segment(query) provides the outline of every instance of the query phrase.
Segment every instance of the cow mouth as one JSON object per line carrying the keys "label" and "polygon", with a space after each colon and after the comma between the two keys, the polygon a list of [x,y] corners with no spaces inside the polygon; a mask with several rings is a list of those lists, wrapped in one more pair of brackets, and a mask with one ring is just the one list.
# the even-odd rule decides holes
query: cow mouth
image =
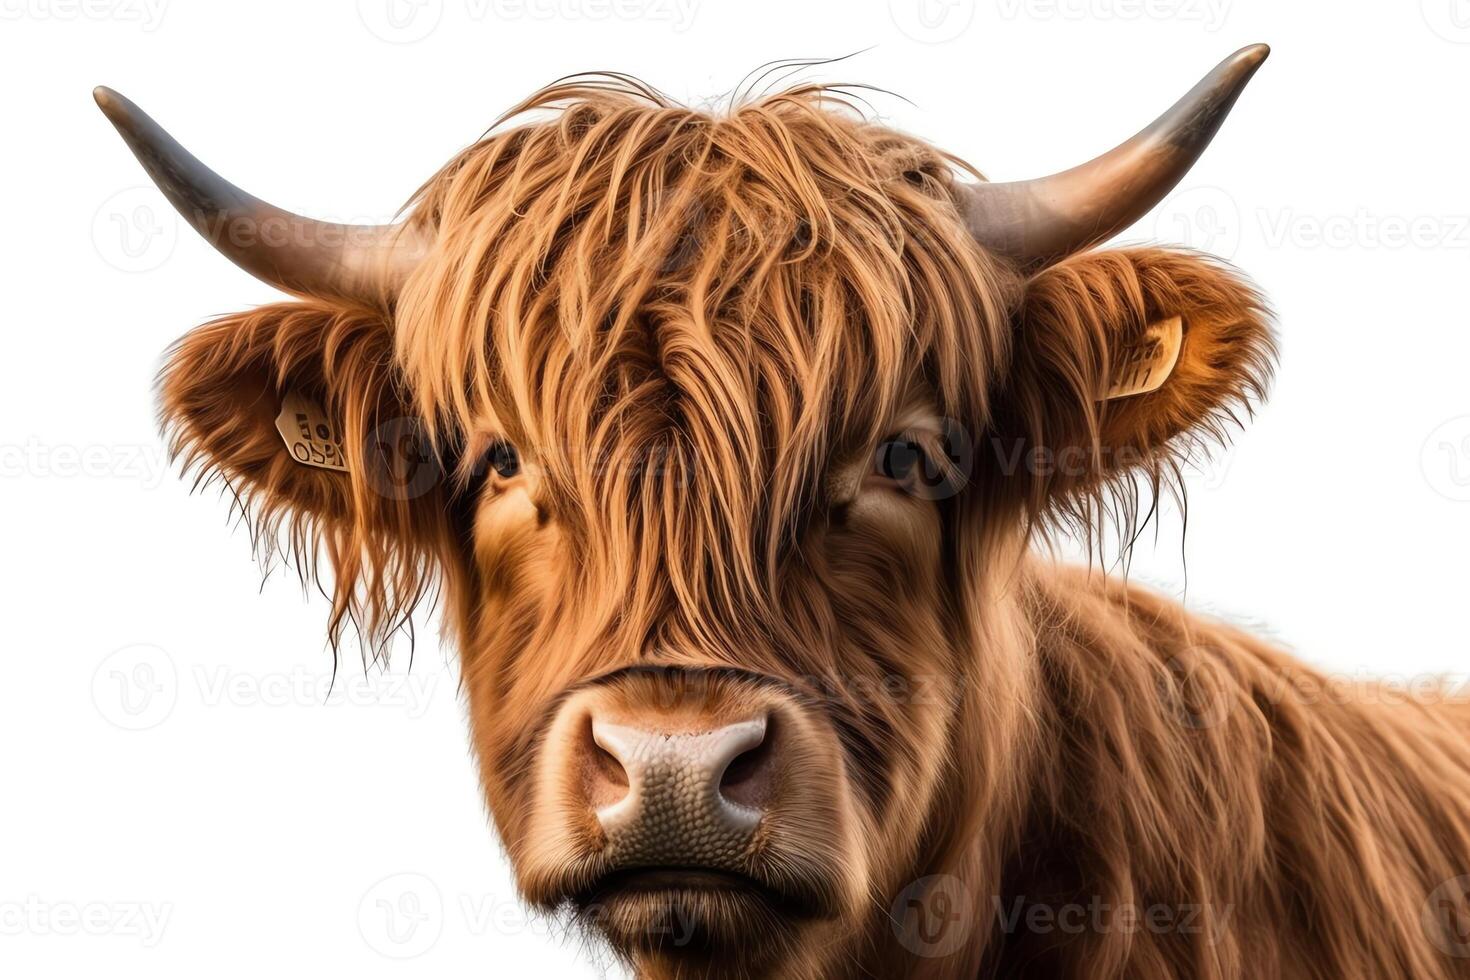
{"label": "cow mouth", "polygon": [[793,938],[804,923],[831,916],[828,897],[819,886],[777,885],[748,874],[707,867],[670,865],[626,868],[608,871],[567,900],[577,918],[625,951],[693,959],[729,956],[748,947],[752,933],[770,937],[773,947],[781,944],[781,937]]}
{"label": "cow mouth", "polygon": [[616,902],[633,902],[643,899],[668,902],[685,898],[714,900],[719,904],[761,906],[784,919],[793,920],[826,917],[828,898],[823,889],[814,886],[794,883],[778,885],[748,874],[716,868],[690,865],[658,865],[610,870],[571,897],[571,905],[582,910],[604,906]]}
{"label": "cow mouth", "polygon": [[629,868],[609,874],[575,899],[579,905],[617,896],[664,895],[677,892],[708,893],[712,895],[739,895],[758,896],[783,904],[795,904],[781,893],[747,875],[710,868],[668,865],[664,867]]}
{"label": "cow mouth", "polygon": [[643,892],[664,892],[673,890],[744,891],[758,892],[768,890],[762,884],[746,875],[715,869],[690,866],[654,866],[628,869],[610,873],[594,885],[597,893],[604,894],[614,892],[638,893]]}

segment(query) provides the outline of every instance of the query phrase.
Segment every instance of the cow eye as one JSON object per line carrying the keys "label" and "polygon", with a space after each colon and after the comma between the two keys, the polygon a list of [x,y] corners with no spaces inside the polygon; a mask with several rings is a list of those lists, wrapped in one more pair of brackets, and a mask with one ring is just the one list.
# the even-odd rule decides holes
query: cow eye
{"label": "cow eye", "polygon": [[924,450],[915,440],[900,438],[885,441],[878,446],[875,457],[875,474],[884,479],[898,483],[905,483],[911,479],[924,461]]}
{"label": "cow eye", "polygon": [[520,459],[516,450],[510,443],[500,440],[492,445],[487,453],[486,459],[489,465],[500,477],[509,479],[519,474],[521,469]]}

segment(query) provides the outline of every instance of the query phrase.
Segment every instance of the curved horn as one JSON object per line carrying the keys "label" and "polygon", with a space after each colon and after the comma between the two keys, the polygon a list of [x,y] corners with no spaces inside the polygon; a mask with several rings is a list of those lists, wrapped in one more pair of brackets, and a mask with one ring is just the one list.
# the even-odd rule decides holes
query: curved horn
{"label": "curved horn", "polygon": [[1146,214],[1174,188],[1202,154],[1248,82],[1269,54],[1269,46],[1257,43],[1231,55],[1153,123],[1126,142],[1090,162],[1058,174],[1026,181],[964,185],[960,205],[968,228],[980,245],[1016,260],[1023,268],[1037,269],[1110,238]]}
{"label": "curved horn", "polygon": [[315,221],[275,207],[241,190],[204,165],[131,101],[111,89],[99,87],[93,91],[97,103],[170,203],[217,250],[250,274],[277,287],[303,296],[382,303],[390,299],[427,250],[427,244],[408,224],[354,225]]}

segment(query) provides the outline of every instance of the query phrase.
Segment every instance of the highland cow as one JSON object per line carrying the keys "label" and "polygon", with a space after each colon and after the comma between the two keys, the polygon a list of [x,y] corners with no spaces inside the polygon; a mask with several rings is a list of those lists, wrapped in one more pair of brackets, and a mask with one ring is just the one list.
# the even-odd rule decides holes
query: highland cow
{"label": "highland cow", "polygon": [[527,902],[582,922],[643,977],[1433,977],[1470,974],[1457,878],[1470,871],[1470,715],[1417,699],[1312,697],[1325,678],[1268,644],[1094,569],[1062,567],[1036,547],[1059,530],[1132,532],[1190,455],[1217,441],[1264,396],[1275,354],[1264,300],[1225,263],[1174,247],[1096,248],[1159,203],[1201,154],[1267,52],[1261,45],[1234,54],[1145,131],[1089,164],[1043,179],[992,184],[958,158],[865,118],[846,89],[809,86],[737,100],[725,111],[686,109],[625,76],[574,77],[535,94],[425,183],[398,224],[353,228],[278,211],[213,174],[121,95],[99,88],[97,101],[173,205],[228,258],[297,297],[200,326],[171,350],[160,382],[162,414],[181,459],[228,484],[267,540],[331,583],[333,640],[354,626],[368,653],[382,653],[422,599],[435,594],[462,667],[485,796]]}

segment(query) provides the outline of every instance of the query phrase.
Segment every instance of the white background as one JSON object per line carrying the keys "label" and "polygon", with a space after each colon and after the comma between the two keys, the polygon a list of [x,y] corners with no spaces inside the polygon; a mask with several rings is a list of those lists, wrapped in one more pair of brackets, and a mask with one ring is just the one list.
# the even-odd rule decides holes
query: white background
{"label": "white background", "polygon": [[0,696],[0,974],[17,977],[603,976],[583,949],[524,917],[481,806],[450,652],[425,622],[415,663],[365,677],[351,650],[329,699],[324,601],[277,574],[263,585],[246,536],[214,493],[193,496],[166,464],[155,431],[151,384],[165,345],[203,319],[273,299],[273,291],[236,270],[180,225],[90,100],[99,82],[128,94],[225,175],[281,206],[339,220],[386,218],[426,176],[531,89],[573,70],[625,69],[686,100],[716,98],[768,59],[867,53],[805,77],[877,84],[913,100],[877,99],[886,119],[958,152],[997,179],[1039,175],[1075,163],[1129,136],[1237,46],[1267,40],[1276,50],[1182,190],[1124,237],[1190,243],[1235,260],[1272,296],[1282,323],[1282,363],[1273,398],[1228,453],[1191,479],[1189,535],[1173,512],[1137,552],[1133,573],[1203,608],[1267,630],[1310,660],[1350,674],[1387,673],[1403,679],[1470,667],[1465,626],[1470,577],[1469,196],[1464,98],[1470,87],[1470,2],[1358,3],[1233,0],[882,0],[872,3],[706,0],[365,0],[360,3],[0,0],[0,261],[4,287],[0,365],[0,577],[6,650]]}

